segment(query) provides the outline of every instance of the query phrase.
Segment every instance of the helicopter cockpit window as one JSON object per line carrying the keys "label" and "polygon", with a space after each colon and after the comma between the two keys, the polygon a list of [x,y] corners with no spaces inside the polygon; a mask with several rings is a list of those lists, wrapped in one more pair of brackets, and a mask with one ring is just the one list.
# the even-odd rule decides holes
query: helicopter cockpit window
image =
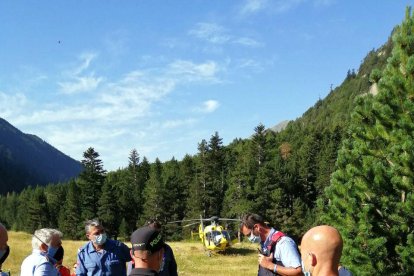
{"label": "helicopter cockpit window", "polygon": [[227,241],[230,241],[231,240],[230,237],[229,233],[226,231],[222,231],[222,234]]}
{"label": "helicopter cockpit window", "polygon": [[216,245],[220,243],[223,237],[222,233],[219,231],[212,231],[211,233],[211,237],[213,241]]}

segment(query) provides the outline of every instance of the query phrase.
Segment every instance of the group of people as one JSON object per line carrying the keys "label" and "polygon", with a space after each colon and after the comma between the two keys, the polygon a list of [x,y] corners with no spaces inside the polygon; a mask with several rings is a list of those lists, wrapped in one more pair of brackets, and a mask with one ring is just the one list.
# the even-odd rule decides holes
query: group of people
{"label": "group of people", "polygon": [[[130,239],[132,245],[131,248],[119,241],[108,239],[103,226],[97,219],[86,221],[85,228],[86,236],[89,241],[82,247],[78,251],[75,274],[70,274],[70,270],[62,265],[64,253],[61,240],[64,234],[55,229],[44,228],[35,231],[32,238],[32,254],[25,258],[21,266],[21,276],[69,276],[73,275],[88,276],[95,275],[116,276],[129,275],[133,276],[142,275],[150,275],[173,276],[177,275],[177,266],[172,249],[164,241],[161,230],[161,225],[155,220],[148,221],[145,225],[132,233]],[[341,236],[335,228],[325,225],[315,227],[311,229],[303,236],[299,253],[296,243],[284,233],[269,226],[259,214],[248,214],[243,217],[240,230],[251,242],[256,242],[260,244],[258,258],[259,267],[258,276],[271,275],[320,275],[327,276],[334,275],[347,276],[351,273],[339,265],[343,244]],[[8,255],[10,250],[7,244],[8,238],[6,229],[0,222],[0,276],[2,276],[1,267]]]}

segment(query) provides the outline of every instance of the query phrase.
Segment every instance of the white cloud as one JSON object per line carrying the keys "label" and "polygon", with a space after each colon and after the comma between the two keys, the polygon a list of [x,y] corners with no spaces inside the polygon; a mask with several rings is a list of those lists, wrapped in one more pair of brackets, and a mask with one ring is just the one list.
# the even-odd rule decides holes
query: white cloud
{"label": "white cloud", "polygon": [[256,61],[252,59],[242,59],[237,61],[237,67],[240,68],[249,68],[255,70],[256,72],[260,72],[264,69],[262,64],[257,61]]}
{"label": "white cloud", "polygon": [[60,87],[60,92],[64,94],[71,94],[95,90],[103,79],[102,77],[98,77],[98,78],[91,76],[87,77],[74,77],[74,80],[71,82],[57,82]]}
{"label": "white cloud", "polygon": [[79,56],[80,64],[74,68],[69,70],[64,73],[64,80],[57,83],[60,88],[60,92],[64,94],[73,94],[83,92],[87,92],[95,90],[98,87],[99,83],[103,81],[103,77],[95,77],[93,71],[86,75],[80,75],[89,68],[92,61],[97,57],[97,53],[84,53]]}
{"label": "white cloud", "polygon": [[214,44],[222,44],[226,43],[230,40],[230,36],[226,34],[227,31],[221,26],[217,24],[213,23],[208,23],[202,22],[204,23],[197,23],[196,27],[193,29],[189,31],[189,34],[201,39],[202,39]]}
{"label": "white cloud", "polygon": [[[247,16],[260,13],[260,12],[267,11],[278,13],[282,13],[286,12],[295,8],[302,3],[309,1],[310,0],[274,0],[270,1],[266,0],[246,0],[244,4],[240,7],[239,12],[241,16]],[[315,0],[315,3],[319,2],[321,3],[327,3],[335,0]]]}
{"label": "white cloud", "polygon": [[262,43],[260,43],[253,39],[246,37],[242,37],[234,40],[234,43],[242,45],[249,47],[259,47],[263,46]]}
{"label": "white cloud", "polygon": [[215,111],[220,105],[218,101],[214,100],[208,100],[204,102],[200,106],[193,108],[193,111],[203,113],[211,113]]}
{"label": "white cloud", "polygon": [[92,60],[96,58],[97,57],[97,53],[91,52],[85,52],[80,55],[79,58],[81,60],[81,64],[76,67],[71,71],[71,75],[77,75],[81,74],[84,70],[88,69]]}
{"label": "white cloud", "polygon": [[209,23],[203,22],[201,23],[197,23],[195,28],[189,31],[189,34],[197,38],[208,42],[212,44],[221,45],[232,43],[241,45],[249,47],[259,47],[263,44],[251,38],[247,37],[238,37],[229,33],[229,31],[223,27],[215,23]]}
{"label": "white cloud", "polygon": [[217,63],[213,61],[209,61],[202,63],[197,64],[193,62],[184,60],[177,60],[169,65],[169,74],[181,76],[181,80],[193,81],[214,80],[219,70]]}
{"label": "white cloud", "polygon": [[27,105],[28,101],[25,95],[21,93],[18,93],[14,95],[9,95],[5,93],[1,92],[0,93],[0,117],[7,118],[9,118],[14,116],[22,111],[26,105]]}
{"label": "white cloud", "polygon": [[[266,7],[267,3],[267,0],[246,0],[244,4],[240,9],[240,14],[245,15],[256,13],[262,10]],[[289,0],[285,0],[287,1]]]}

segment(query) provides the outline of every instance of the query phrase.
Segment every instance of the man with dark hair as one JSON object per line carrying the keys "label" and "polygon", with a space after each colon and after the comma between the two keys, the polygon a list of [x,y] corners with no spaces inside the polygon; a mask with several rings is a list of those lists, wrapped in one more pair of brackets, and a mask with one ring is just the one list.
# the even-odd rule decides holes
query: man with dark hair
{"label": "man with dark hair", "polygon": [[239,230],[252,242],[260,243],[259,256],[259,269],[258,274],[259,276],[270,275],[302,275],[300,254],[294,241],[283,233],[269,226],[259,214],[246,214],[242,219],[241,229]]}
{"label": "man with dark hair", "polygon": [[146,226],[136,230],[131,236],[131,243],[132,245],[131,254],[135,264],[135,268],[131,272],[130,276],[149,275],[155,276],[159,276],[158,272],[161,268],[165,244],[162,236],[161,231],[151,227]]}
{"label": "man with dark hair", "polygon": [[89,242],[78,251],[77,262],[76,275],[81,276],[99,275],[104,276],[126,276],[126,262],[131,260],[129,248],[121,242],[114,240],[107,239],[107,238],[103,225],[96,219],[86,221],[85,225],[86,237],[88,238]]}

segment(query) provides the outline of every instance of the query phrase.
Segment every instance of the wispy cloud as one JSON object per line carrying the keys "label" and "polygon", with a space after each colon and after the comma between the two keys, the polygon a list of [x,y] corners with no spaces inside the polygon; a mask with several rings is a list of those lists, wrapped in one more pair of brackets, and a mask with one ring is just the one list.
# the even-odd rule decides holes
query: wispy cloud
{"label": "wispy cloud", "polygon": [[74,75],[78,75],[80,74],[89,67],[92,60],[96,58],[97,57],[97,53],[91,52],[85,52],[80,55],[79,58],[81,61],[81,63],[73,69],[71,74]]}
{"label": "wispy cloud", "polygon": [[178,76],[181,81],[193,82],[196,81],[217,81],[217,74],[220,70],[218,64],[213,61],[208,61],[204,63],[200,63],[198,64],[191,61],[182,60],[178,60],[171,63],[168,67],[168,74],[172,76],[173,78]]}
{"label": "wispy cloud", "polygon": [[204,102],[199,106],[193,108],[194,113],[195,112],[204,113],[211,113],[215,111],[220,105],[218,101],[214,100],[208,100]]}
{"label": "wispy cloud", "polygon": [[[261,12],[283,13],[293,9],[300,5],[302,3],[308,2],[310,0],[274,0],[270,1],[266,0],[246,0],[239,10],[239,14],[244,17],[244,16],[248,16],[257,14]],[[315,0],[315,2],[320,2],[320,4],[324,2],[327,3],[335,0]]]}
{"label": "wispy cloud", "polygon": [[[104,77],[89,79],[82,78],[77,85],[63,82],[58,84],[67,92],[69,97],[76,91],[94,90],[94,92],[85,97],[82,102],[72,101],[60,106],[55,104],[50,106],[45,103],[38,109],[28,113],[14,113],[15,108],[9,110],[3,107],[3,114],[21,114],[14,117],[14,123],[21,125],[32,125],[50,123],[66,123],[75,121],[82,122],[102,121],[109,122],[123,122],[151,116],[153,104],[160,101],[173,91],[180,85],[193,82],[211,82],[215,83],[219,81],[218,74],[220,70],[219,65],[211,60],[200,64],[185,60],[178,60],[159,68],[149,68],[145,70],[135,70],[127,73],[119,79],[110,82]],[[9,96],[3,93],[0,97],[6,99],[1,103],[20,102],[20,106],[27,100],[23,95]],[[87,69],[86,63],[90,63],[90,59],[85,59],[82,71]],[[15,103],[11,106],[19,106]]]}
{"label": "wispy cloud", "polygon": [[247,37],[238,37],[230,33],[230,31],[223,27],[215,23],[200,22],[196,24],[196,26],[188,32],[188,34],[204,41],[208,42],[212,44],[221,45],[232,43],[233,44],[239,44],[248,47],[259,47],[263,44],[251,38]]}
{"label": "wispy cloud", "polygon": [[200,22],[202,23],[197,23],[196,27],[190,30],[189,34],[201,39],[208,41],[211,43],[218,44],[223,44],[229,41],[230,37],[227,33],[228,31],[224,28],[218,24],[212,23]]}
{"label": "wispy cloud", "polygon": [[88,92],[96,89],[100,82],[104,79],[101,77],[95,77],[93,71],[86,75],[80,75],[88,69],[93,59],[97,57],[97,53],[84,53],[79,56],[80,64],[76,65],[75,68],[70,69],[64,73],[64,78],[69,80],[65,81],[58,82],[58,86],[60,87],[60,92],[64,94],[71,94],[83,92]]}
{"label": "wispy cloud", "polygon": [[95,90],[101,82],[103,79],[102,77],[86,76],[84,77],[73,77],[73,81],[71,82],[59,82],[58,84],[60,87],[60,92],[64,94],[71,94],[88,91]]}
{"label": "wispy cloud", "polygon": [[262,10],[266,7],[268,1],[266,0],[248,0],[241,6],[240,10],[240,14],[243,15],[248,15],[256,13]]}
{"label": "wispy cloud", "polygon": [[234,43],[250,47],[259,47],[263,46],[263,44],[253,39],[246,37],[240,37],[242,38],[238,38],[232,41],[234,42]]}
{"label": "wispy cloud", "polygon": [[0,91],[0,117],[2,117],[6,118],[14,116],[16,114],[20,113],[24,109],[28,102],[28,101],[25,95],[21,93],[18,93],[13,95],[9,95]]}
{"label": "wispy cloud", "polygon": [[[88,145],[95,147],[100,152],[103,159],[110,156],[112,163],[120,163],[122,158],[126,159],[130,150],[138,144],[141,154],[145,154],[155,150],[159,151],[158,145],[167,131],[177,131],[181,128],[190,127],[198,121],[197,117],[187,117],[195,115],[183,112],[175,119],[166,119],[159,108],[168,105],[168,96],[181,87],[198,82],[207,83],[216,83],[221,81],[220,74],[224,69],[226,65],[210,60],[199,62],[181,59],[168,62],[161,60],[155,65],[129,71],[117,78],[101,74],[98,78],[93,71],[94,62],[100,62],[96,54],[83,54],[61,75],[47,75],[48,79],[60,79],[56,83],[61,93],[65,93],[65,101],[54,101],[51,96],[51,101],[41,101],[34,95],[29,97],[22,93],[0,92],[0,116],[7,118],[12,123],[26,132],[38,135],[60,150],[77,159],[81,158],[81,154]],[[217,101],[209,100],[200,105],[198,113],[210,113],[217,109],[219,105]],[[83,94],[79,98],[80,91],[89,91]],[[116,157],[110,149],[119,153]],[[168,152],[167,144],[164,151]]]}

